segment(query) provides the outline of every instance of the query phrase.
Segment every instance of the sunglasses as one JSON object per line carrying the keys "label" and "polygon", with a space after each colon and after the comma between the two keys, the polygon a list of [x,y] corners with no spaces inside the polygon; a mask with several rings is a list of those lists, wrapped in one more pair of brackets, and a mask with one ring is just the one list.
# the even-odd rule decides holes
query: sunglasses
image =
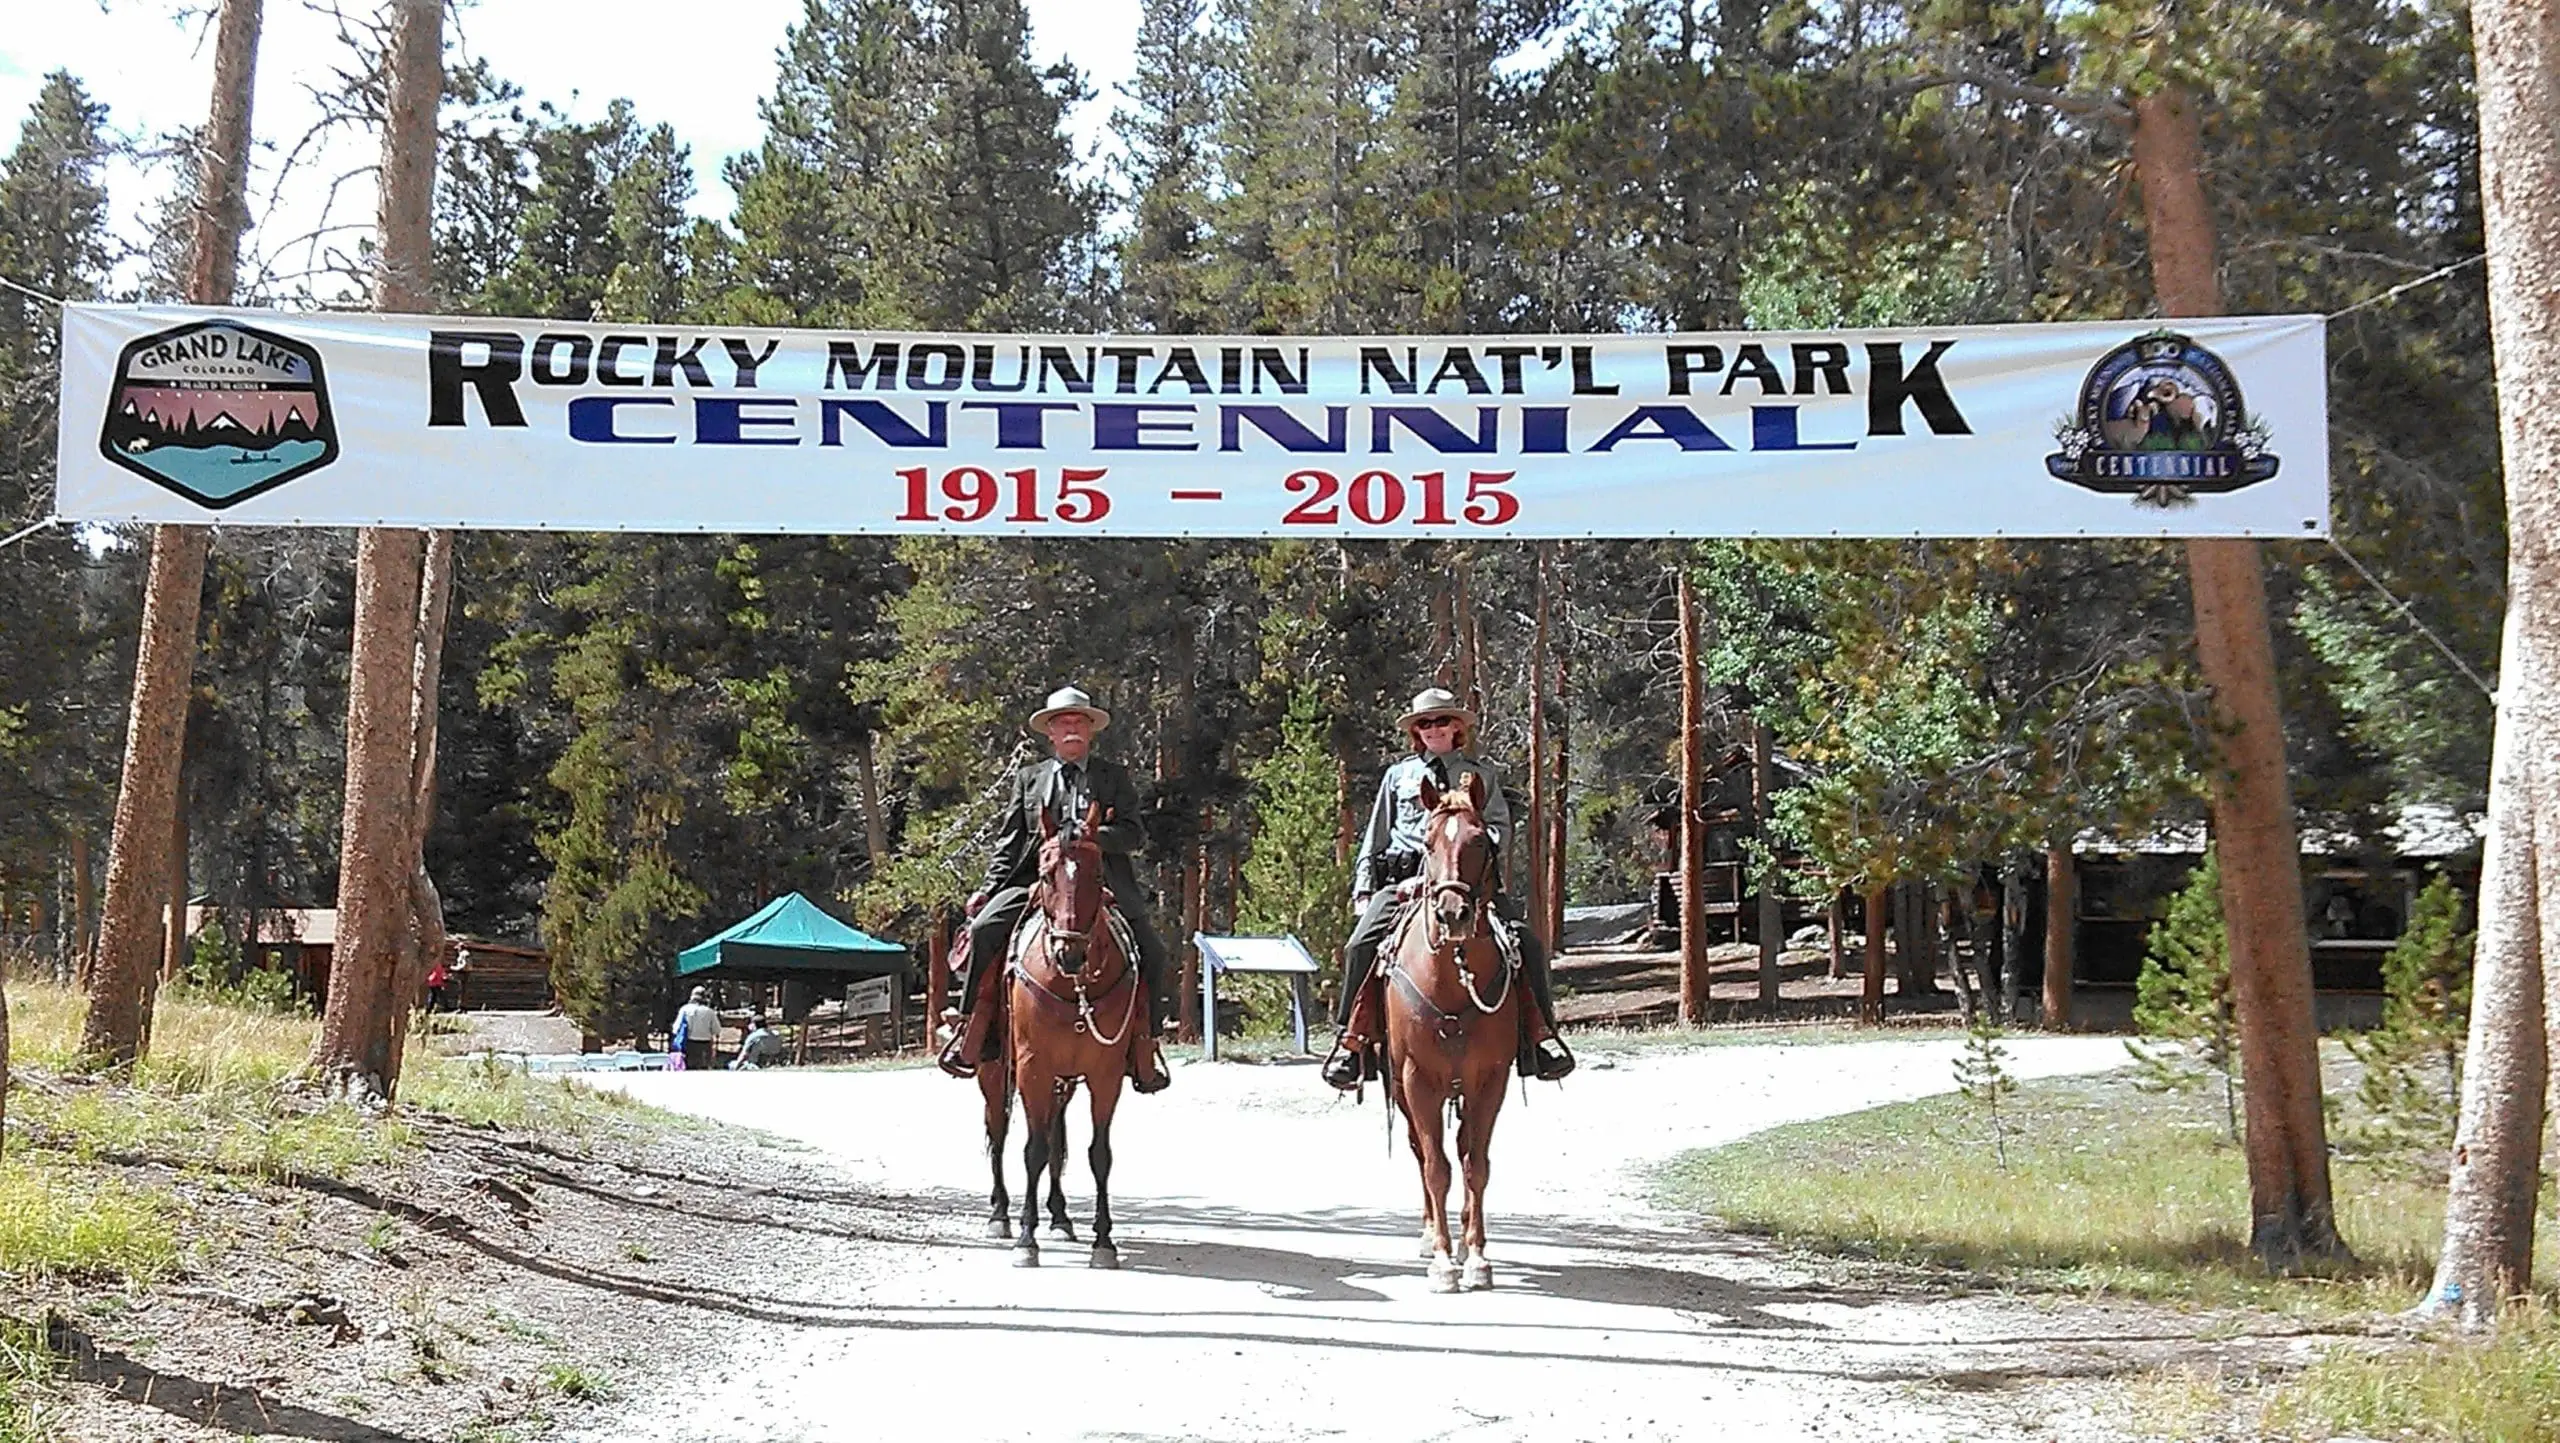
{"label": "sunglasses", "polygon": [[1415,724],[1418,730],[1429,730],[1443,728],[1453,728],[1457,726],[1457,719],[1450,717],[1436,717],[1422,720]]}

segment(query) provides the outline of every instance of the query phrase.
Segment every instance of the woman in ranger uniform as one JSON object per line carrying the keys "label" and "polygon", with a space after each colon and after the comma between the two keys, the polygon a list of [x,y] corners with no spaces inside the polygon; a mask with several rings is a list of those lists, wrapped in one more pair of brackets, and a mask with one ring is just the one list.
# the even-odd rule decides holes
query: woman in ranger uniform
{"label": "woman in ranger uniform", "polygon": [[[1384,772],[1352,873],[1353,903],[1361,916],[1344,948],[1345,976],[1335,1020],[1341,1031],[1322,1071],[1327,1083],[1347,1091],[1359,1085],[1362,1056],[1378,1038],[1356,1034],[1352,1026],[1358,1000],[1371,975],[1380,946],[1392,936],[1405,904],[1419,891],[1426,813],[1419,798],[1425,776],[1443,790],[1463,788],[1470,773],[1483,778],[1483,819],[1497,850],[1496,879],[1500,878],[1499,850],[1508,840],[1511,818],[1494,766],[1470,754],[1476,718],[1447,690],[1433,687],[1418,694],[1398,722],[1413,751]],[[1557,1035],[1547,948],[1523,922],[1518,902],[1506,889],[1495,896],[1494,910],[1517,936],[1522,971],[1545,1026],[1535,1045],[1522,1048],[1522,1072],[1544,1080],[1558,1080],[1574,1069],[1574,1060]]]}

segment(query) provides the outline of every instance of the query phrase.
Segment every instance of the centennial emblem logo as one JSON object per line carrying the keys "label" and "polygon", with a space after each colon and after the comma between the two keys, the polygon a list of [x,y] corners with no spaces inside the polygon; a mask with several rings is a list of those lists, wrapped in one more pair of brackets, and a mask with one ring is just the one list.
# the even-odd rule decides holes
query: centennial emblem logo
{"label": "centennial emblem logo", "polygon": [[2097,491],[2132,495],[2136,505],[2165,508],[2192,505],[2194,492],[2228,493],[2275,476],[2280,460],[2267,450],[2268,432],[2264,422],[2248,416],[2237,381],[2222,359],[2184,335],[2162,329],[2137,337],[2102,356],[2081,386],[2075,413],[2054,425],[2059,451],[2046,457],[2052,476]]}
{"label": "centennial emblem logo", "polygon": [[99,444],[104,457],[209,509],[233,506],[327,465],[340,454],[319,353],[307,344],[224,319],[190,323],[138,339],[124,347],[118,360]]}

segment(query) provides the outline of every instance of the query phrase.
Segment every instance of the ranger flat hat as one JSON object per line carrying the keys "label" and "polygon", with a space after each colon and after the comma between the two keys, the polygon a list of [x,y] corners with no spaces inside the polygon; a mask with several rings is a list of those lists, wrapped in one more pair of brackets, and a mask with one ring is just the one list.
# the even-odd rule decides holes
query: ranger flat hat
{"label": "ranger flat hat", "polygon": [[1068,686],[1052,692],[1043,707],[1029,718],[1027,725],[1030,730],[1046,736],[1051,721],[1060,714],[1079,711],[1091,719],[1094,731],[1098,733],[1110,726],[1111,716],[1107,711],[1093,704],[1091,696],[1079,688]]}
{"label": "ranger flat hat", "polygon": [[1443,688],[1433,687],[1424,690],[1415,696],[1407,713],[1397,720],[1398,729],[1408,730],[1424,719],[1439,716],[1453,716],[1470,731],[1477,724],[1475,715],[1462,705],[1453,693]]}

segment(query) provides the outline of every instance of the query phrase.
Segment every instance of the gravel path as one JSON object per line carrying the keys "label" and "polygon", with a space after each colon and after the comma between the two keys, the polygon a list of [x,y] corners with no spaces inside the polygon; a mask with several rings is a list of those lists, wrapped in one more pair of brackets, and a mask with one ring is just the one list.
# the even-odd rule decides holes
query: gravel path
{"label": "gravel path", "polygon": [[[1430,1294],[1417,1256],[1418,1176],[1400,1136],[1392,1146],[1374,1090],[1365,1109],[1334,1098],[1305,1066],[1182,1066],[1171,1092],[1124,1103],[1114,1137],[1121,1273],[1088,1271],[1083,1247],[1049,1242],[1039,1271],[1015,1269],[1008,1246],[980,1238],[986,1186],[974,1088],[929,1071],[596,1075],[652,1103],[762,1130],[820,1151],[853,1182],[899,1199],[948,1205],[949,1228],[921,1242],[826,1246],[779,1240],[772,1288],[806,1307],[790,1321],[746,1321],[694,1375],[635,1384],[586,1437],[670,1442],[863,1438],[891,1429],[936,1439],[1545,1440],[1673,1437],[1897,1439],[2112,1437],[2108,1423],[2085,1416],[2089,1386],[2194,1338],[2145,1311],[1994,1297],[1951,1299],[1829,1286],[1787,1269],[1761,1248],[1658,1211],[1647,1201],[1649,1169],[1666,1158],[1780,1125],[1951,1090],[1951,1041],[1722,1046],[1590,1062],[1566,1085],[1515,1093],[1499,1124],[1489,1205],[1497,1287],[1490,1293]],[[2013,1071],[2024,1078],[2107,1070],[2125,1059],[2115,1038],[2013,1040]],[[1079,1100],[1070,1187],[1080,1226],[1091,1208]],[[1018,1125],[1008,1167],[1019,1185]]]}

